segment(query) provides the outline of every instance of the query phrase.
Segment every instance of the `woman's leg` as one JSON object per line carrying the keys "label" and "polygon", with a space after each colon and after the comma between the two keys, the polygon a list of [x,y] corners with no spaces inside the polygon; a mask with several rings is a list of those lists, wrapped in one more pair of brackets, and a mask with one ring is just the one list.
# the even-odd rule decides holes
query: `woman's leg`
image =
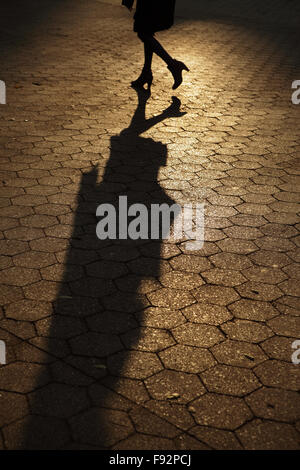
{"label": "woman's leg", "polygon": [[153,53],[157,54],[167,65],[171,65],[173,63],[173,59],[172,58],[154,36],[152,33],[138,33],[138,36],[140,40],[144,43],[145,53],[145,67],[147,61],[147,67],[150,59],[150,67],[152,66],[151,65]]}
{"label": "woman's leg", "polygon": [[151,72],[152,62],[153,55],[153,51],[151,47],[148,43],[145,42],[144,45],[144,55],[145,57],[144,68],[147,72]]}
{"label": "woman's leg", "polygon": [[140,78],[136,81],[131,83],[134,86],[140,85],[144,79],[144,76],[147,75],[147,80],[150,88],[152,81],[152,75],[151,68],[153,53],[157,54],[167,65],[174,78],[174,83],[172,88],[175,89],[181,84],[183,79],[182,74],[183,70],[189,70],[184,63],[173,59],[156,39],[153,33],[138,32],[138,37],[144,44],[145,61],[143,71]]}

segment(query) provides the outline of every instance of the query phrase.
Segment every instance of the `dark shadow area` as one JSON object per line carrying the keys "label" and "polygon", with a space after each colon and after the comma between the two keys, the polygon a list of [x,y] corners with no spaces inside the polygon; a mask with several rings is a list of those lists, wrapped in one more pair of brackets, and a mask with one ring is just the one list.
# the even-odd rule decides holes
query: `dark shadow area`
{"label": "dark shadow area", "polygon": [[267,0],[263,2],[256,0],[248,1],[243,3],[239,0],[190,0],[186,1],[182,0],[177,0],[176,15],[178,21],[191,20],[217,20],[234,24],[248,22],[250,27],[252,22],[255,22],[257,28],[265,26],[266,28],[271,27],[278,28],[280,25],[292,28],[298,29],[297,25],[300,23],[300,6],[298,0],[279,0],[275,2],[272,0]]}
{"label": "dark shadow area", "polygon": [[[295,35],[299,37],[300,7],[298,0],[270,0],[262,2],[257,0],[249,1],[245,4],[238,0],[176,0],[176,23],[188,20],[217,20],[234,25],[243,24],[252,29],[264,30],[286,28],[294,30]],[[70,0],[16,0],[0,2],[0,40],[4,39],[13,45],[21,45],[30,38],[35,32],[42,31],[46,28],[50,18],[59,20],[69,11],[73,11],[78,7],[78,15],[83,7],[82,1]],[[119,1],[119,5],[104,3],[105,8],[124,9]],[[89,9],[87,1],[86,8]]]}
{"label": "dark shadow area", "polygon": [[11,46],[14,47],[22,46],[26,40],[30,40],[31,36],[38,30],[43,30],[47,25],[50,16],[54,13],[59,16],[61,11],[69,4],[69,0],[32,0],[28,1],[14,0],[9,2],[5,1],[1,2],[0,9],[0,41],[4,40],[7,47]]}
{"label": "dark shadow area", "polygon": [[116,441],[126,438],[133,430],[125,414],[117,410],[107,411],[108,402],[131,350],[135,350],[140,336],[140,324],[147,301],[146,296],[138,292],[143,279],[156,279],[160,273],[160,261],[161,237],[155,241],[147,240],[99,240],[96,236],[96,226],[100,219],[95,216],[98,205],[109,203],[118,208],[119,196],[127,196],[129,206],[135,203],[143,203],[147,208],[150,216],[150,204],[166,204],[171,205],[175,202],[169,198],[157,182],[157,175],[160,167],[166,165],[167,155],[166,145],[141,136],[143,132],[166,119],[185,115],[180,110],[180,101],[174,97],[170,106],[159,115],[145,119],[146,102],[149,96],[148,92],[142,90],[138,92],[138,105],[129,127],[111,138],[109,159],[104,170],[102,181],[97,184],[97,178],[102,162],[82,177],[70,246],[65,262],[65,270],[60,290],[54,305],[55,313],[48,319],[48,351],[52,358],[49,363],[42,367],[42,371],[36,382],[37,391],[31,395],[31,416],[24,432],[23,449],[57,449],[69,447],[79,448],[88,445],[101,449],[114,445]]}

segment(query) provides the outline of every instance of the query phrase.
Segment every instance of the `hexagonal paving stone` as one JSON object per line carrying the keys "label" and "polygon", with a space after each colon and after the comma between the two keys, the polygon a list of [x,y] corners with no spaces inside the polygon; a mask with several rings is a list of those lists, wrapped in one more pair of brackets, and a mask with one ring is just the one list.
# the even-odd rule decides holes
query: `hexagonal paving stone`
{"label": "hexagonal paving stone", "polygon": [[177,271],[173,271],[163,275],[159,277],[159,280],[164,287],[182,290],[187,289],[185,290],[190,290],[204,284],[204,282],[198,274],[193,274],[185,273]]}
{"label": "hexagonal paving stone", "polygon": [[[78,265],[83,265],[81,266],[87,265],[93,261],[97,260],[98,258],[97,252],[92,250],[86,249],[77,249],[73,247],[72,246],[72,250],[69,252],[68,257],[68,262],[69,264]],[[61,260],[57,253],[56,254],[57,257],[59,262],[64,262],[65,258],[65,254],[63,251],[63,256]]]}
{"label": "hexagonal paving stone", "polygon": [[134,313],[137,320],[141,326],[145,326],[157,328],[170,329],[186,322],[185,318],[179,310],[172,309],[162,308],[149,307],[140,312]]}
{"label": "hexagonal paving stone", "polygon": [[292,349],[291,346],[292,343],[291,338],[282,337],[278,336],[274,336],[262,342],[260,345],[265,352],[269,358],[274,359],[282,360],[288,362],[292,361],[291,360]]}
{"label": "hexagonal paving stone", "polygon": [[56,259],[54,253],[48,253],[35,251],[31,250],[32,251],[16,255],[13,257],[13,261],[16,266],[27,268],[35,268],[39,269],[56,263]]}
{"label": "hexagonal paving stone", "polygon": [[248,370],[234,366],[223,365],[219,364],[207,371],[201,373],[201,378],[207,389],[211,392],[222,393],[235,396],[243,396],[260,387],[260,383],[252,372]]}
{"label": "hexagonal paving stone", "polygon": [[291,296],[295,296],[298,297],[299,295],[299,281],[294,279],[290,279],[281,283],[280,283],[278,287],[286,294]]}
{"label": "hexagonal paving stone", "polygon": [[287,278],[286,274],[279,269],[272,268],[266,267],[252,267],[246,270],[243,270],[243,274],[248,280],[256,282],[260,282],[268,284],[277,284],[281,282]]}
{"label": "hexagonal paving stone", "polygon": [[180,345],[176,345],[171,347],[166,350],[159,353],[159,355],[166,368],[184,372],[196,373],[196,374],[204,370],[213,365],[214,365],[215,361],[213,357],[209,351],[205,349],[188,346]]}
{"label": "hexagonal paving stone", "polygon": [[14,302],[8,305],[5,310],[6,316],[7,318],[11,318],[16,320],[29,321],[35,321],[51,315],[53,311],[51,303],[45,302],[32,301],[27,299],[24,299],[17,302]]}
{"label": "hexagonal paving stone", "polygon": [[178,343],[193,346],[206,347],[210,347],[224,339],[224,337],[217,327],[208,325],[200,324],[196,324],[188,322],[184,324],[173,329],[172,332],[175,338]]}
{"label": "hexagonal paving stone", "polygon": [[[153,258],[148,258],[139,256],[138,259],[135,259],[127,263],[128,269],[133,273],[137,275],[148,276],[153,276],[153,273],[157,271],[157,260]],[[162,259],[159,264],[161,273],[165,273],[171,271],[171,267],[168,261]],[[116,261],[123,261],[123,259],[119,259]]]}
{"label": "hexagonal paving stone", "polygon": [[[81,443],[95,446],[99,449],[103,449],[104,446],[109,447],[126,438],[133,433],[134,429],[128,415],[123,411],[100,408],[92,407],[80,414],[72,417],[69,421],[76,444]],[[108,423],[113,423],[113,426],[109,426]]]}
{"label": "hexagonal paving stone", "polygon": [[31,409],[34,414],[61,418],[62,417],[69,417],[88,407],[89,403],[86,391],[82,387],[78,387],[62,384],[51,383],[29,394],[29,402]]}
{"label": "hexagonal paving stone", "polygon": [[157,416],[146,409],[141,407],[137,407],[130,412],[130,416],[138,432],[140,432],[156,436],[162,437],[173,438],[181,433],[175,426],[174,426],[158,416]]}
{"label": "hexagonal paving stone", "polygon": [[219,395],[211,393],[208,393],[194,401],[191,405],[194,410],[193,413],[195,419],[198,424],[204,426],[209,426],[222,429],[233,430],[239,427],[251,418],[252,414],[250,410],[245,404],[243,399],[236,397],[231,397],[223,395]]}
{"label": "hexagonal paving stone", "polygon": [[199,302],[200,303],[195,304],[183,309],[183,313],[186,318],[191,322],[196,323],[202,323],[210,325],[215,325],[217,326],[231,319],[232,315],[231,314],[226,307]]}
{"label": "hexagonal paving stone", "polygon": [[264,385],[274,387],[281,388],[294,391],[299,391],[300,387],[300,369],[292,363],[286,363],[281,361],[275,360],[269,360],[257,366],[254,370],[255,373],[259,379]]}
{"label": "hexagonal paving stone", "polygon": [[15,393],[1,391],[0,396],[0,424],[1,428],[17,420],[22,418],[28,414],[28,406],[27,401],[25,396]]}
{"label": "hexagonal paving stone", "polygon": [[70,207],[68,205],[64,205],[47,203],[48,204],[43,204],[35,207],[35,212],[40,215],[52,216],[56,216],[66,214],[71,211]]}
{"label": "hexagonal paving stone", "polygon": [[65,238],[70,238],[71,236],[75,237],[78,236],[79,238],[82,233],[80,229],[80,227],[76,226],[74,230],[71,225],[60,224],[54,226],[48,227],[44,229],[46,235],[50,237]]}
{"label": "hexagonal paving stone", "polygon": [[136,332],[138,324],[133,315],[133,314],[122,315],[120,312],[108,311],[103,311],[87,317],[86,322],[90,331],[101,333],[109,333],[114,335],[127,332],[133,329],[135,330],[134,336],[134,344],[138,335]]}
{"label": "hexagonal paving stone", "polygon": [[242,214],[238,214],[230,219],[234,224],[239,225],[251,227],[259,227],[266,224],[266,222],[265,218],[261,216],[251,215]]}
{"label": "hexagonal paving stone", "polygon": [[71,338],[80,334],[86,331],[86,327],[83,321],[79,318],[75,316],[71,317],[60,315],[54,314],[50,316],[37,321],[35,325],[39,336],[52,337],[60,338],[64,339]]}
{"label": "hexagonal paving stone", "polygon": [[0,254],[0,269],[4,269],[9,267],[13,265],[12,258],[7,256],[1,256]]}
{"label": "hexagonal paving stone", "polygon": [[218,247],[216,243],[212,242],[205,241],[203,246],[200,250],[197,248],[193,251],[192,248],[189,244],[190,243],[185,241],[179,244],[179,246],[184,255],[188,255],[193,256],[191,255],[206,257],[217,253],[220,252],[220,248]]}
{"label": "hexagonal paving stone", "polygon": [[295,249],[288,252],[289,258],[293,261],[299,263],[300,261],[300,249],[298,248],[299,249]]}
{"label": "hexagonal paving stone", "polygon": [[257,246],[262,250],[267,250],[281,252],[286,252],[295,248],[295,246],[292,242],[287,239],[286,239],[271,237],[266,236],[262,238],[257,240],[256,241]]}
{"label": "hexagonal paving stone", "polygon": [[227,431],[223,430],[210,428],[207,426],[196,426],[188,431],[192,434],[198,439],[208,445],[213,449],[220,450],[242,450],[242,447],[235,435],[231,431]]}
{"label": "hexagonal paving stone", "polygon": [[1,368],[0,381],[0,388],[3,390],[21,393],[26,393],[32,391],[36,385],[36,378],[39,377],[39,386],[45,385],[49,380],[49,376],[48,371],[44,369],[43,374],[40,374],[42,368],[36,364],[31,363],[19,362],[14,362],[16,363],[9,364]]}
{"label": "hexagonal paving stone", "polygon": [[74,266],[66,264],[57,263],[50,266],[45,267],[40,270],[42,278],[46,280],[60,282],[67,282],[77,280],[83,278],[85,273],[82,267],[77,265],[74,270]]}
{"label": "hexagonal paving stone", "polygon": [[299,217],[295,214],[291,213],[287,213],[281,212],[283,213],[278,212],[274,212],[272,213],[266,214],[265,217],[268,221],[272,223],[287,224],[295,224],[299,222]]}
{"label": "hexagonal paving stone", "polygon": [[288,266],[285,267],[281,270],[283,271],[290,277],[294,279],[300,279],[300,264],[298,263],[293,263]]}
{"label": "hexagonal paving stone", "polygon": [[24,241],[14,240],[0,240],[0,251],[2,255],[13,256],[20,253],[23,253],[29,250],[29,248],[28,243]]}
{"label": "hexagonal paving stone", "polygon": [[2,284],[1,286],[0,284],[0,304],[3,305],[7,304],[11,302],[15,302],[22,299],[24,296],[21,288],[19,287],[7,286]]}
{"label": "hexagonal paving stone", "polygon": [[139,328],[133,329],[122,335],[122,341],[125,345],[127,349],[133,348],[142,351],[157,352],[170,346],[174,344],[175,342],[169,332],[165,330],[153,328]]}
{"label": "hexagonal paving stone", "polygon": [[293,227],[282,224],[273,224],[269,223],[262,227],[261,230],[265,235],[273,237],[285,238],[289,238],[294,236],[298,234],[297,230]]}
{"label": "hexagonal paving stone", "polygon": [[278,315],[278,311],[268,302],[263,302],[247,299],[242,299],[232,304],[228,307],[235,317],[237,318],[256,321],[265,321]]}
{"label": "hexagonal paving stone", "polygon": [[152,353],[147,352],[135,351],[123,352],[123,351],[108,357],[108,368],[111,373],[118,376],[136,379],[144,379],[158,372],[163,368],[161,363],[156,355]]}
{"label": "hexagonal paving stone", "polygon": [[51,450],[61,448],[69,442],[71,438],[67,424],[64,420],[50,417],[29,415],[25,418],[11,424],[3,429],[6,444],[9,449],[24,449],[24,447],[29,450]]}
{"label": "hexagonal paving stone", "polygon": [[234,270],[226,269],[215,268],[201,273],[202,277],[204,278],[207,283],[231,287],[241,284],[246,281],[246,278],[240,273]]}
{"label": "hexagonal paving stone", "polygon": [[144,404],[147,409],[155,414],[164,420],[180,429],[185,431],[194,425],[194,421],[191,415],[185,406],[177,402],[177,400],[172,400],[161,402],[155,400],[151,400]]}
{"label": "hexagonal paving stone", "polygon": [[278,421],[293,422],[300,419],[300,398],[299,393],[287,390],[268,388],[262,388],[262,389],[255,391],[245,398],[248,405],[249,405],[256,417]]}
{"label": "hexagonal paving stone", "polygon": [[231,253],[227,253],[223,252],[225,253],[219,253],[214,255],[210,257],[210,260],[216,267],[226,269],[230,266],[230,269],[240,270],[248,268],[252,266],[251,260],[246,257],[248,256]]}
{"label": "hexagonal paving stone", "polygon": [[31,207],[21,206],[9,205],[11,206],[5,207],[0,209],[0,215],[5,217],[9,217],[18,219],[29,215],[33,213],[33,209]]}
{"label": "hexagonal paving stone", "polygon": [[129,437],[129,438],[117,443],[115,447],[111,448],[119,451],[124,450],[128,451],[129,450],[143,449],[152,450],[176,450],[177,448],[172,440],[160,437],[155,437],[147,435],[140,433],[135,433],[134,435]]}
{"label": "hexagonal paving stone", "polygon": [[139,276],[132,274],[128,274],[118,279],[116,279],[115,283],[120,291],[128,293],[129,292],[137,292],[140,294],[146,294],[157,290],[161,288],[161,284],[153,277],[144,279],[143,276]]}
{"label": "hexagonal paving stone", "polygon": [[246,341],[252,343],[256,343],[260,342],[269,337],[273,336],[273,332],[266,326],[257,322],[242,320],[234,320],[221,325],[221,329],[226,333],[228,337],[235,340]]}
{"label": "hexagonal paving stone", "polygon": [[[101,259],[104,259],[119,262],[125,262],[136,259],[139,255],[139,254],[138,250],[133,247],[126,247],[126,251],[122,246],[113,245],[108,248],[104,248],[100,250],[99,251],[99,255]],[[152,258],[146,258],[147,262],[149,261],[150,263],[151,259]],[[155,259],[152,262],[156,263]]]}
{"label": "hexagonal paving stone", "polygon": [[263,235],[260,230],[254,227],[235,226],[231,226],[233,227],[225,228],[224,231],[229,238],[243,239],[254,240],[263,236]]}
{"label": "hexagonal paving stone", "polygon": [[1,217],[0,226],[0,230],[2,231],[7,230],[14,227],[18,226],[18,220],[13,218],[5,217]]}
{"label": "hexagonal paving stone", "polygon": [[165,400],[172,399],[173,394],[177,394],[174,400],[178,403],[186,403],[204,394],[205,390],[197,375],[168,370],[164,370],[149,378],[144,382],[152,398],[156,400]]}
{"label": "hexagonal paving stone", "polygon": [[296,338],[300,338],[300,317],[284,316],[279,316],[277,317],[272,319],[267,322],[267,324],[276,334],[286,336],[290,336]]}
{"label": "hexagonal paving stone", "polygon": [[[68,292],[64,295],[64,290],[61,291],[53,304],[55,312],[60,315],[74,316],[79,317],[87,317],[94,314],[101,312],[103,309],[99,302],[99,299],[91,297],[85,297],[76,295],[72,295]],[[63,290],[65,287],[63,284]]]}
{"label": "hexagonal paving stone", "polygon": [[13,319],[6,319],[4,318],[0,320],[0,328],[6,332],[10,332],[15,335],[15,336],[24,340],[30,339],[30,338],[34,337],[36,333],[33,324],[29,322],[12,320]]}
{"label": "hexagonal paving stone", "polygon": [[35,228],[23,227],[17,227],[12,229],[5,231],[5,236],[7,239],[28,241],[43,237],[44,235],[43,231],[39,229]]}
{"label": "hexagonal paving stone", "polygon": [[190,305],[196,301],[193,296],[187,292],[178,292],[176,289],[162,288],[154,292],[148,294],[147,296],[150,302],[153,306],[179,309]]}
{"label": "hexagonal paving stone", "polygon": [[38,271],[34,269],[30,269],[19,267],[11,267],[0,272],[0,283],[15,286],[25,286],[33,283],[41,279],[40,275]]}
{"label": "hexagonal paving stone", "polygon": [[285,266],[291,263],[291,262],[290,258],[285,254],[274,251],[269,251],[259,250],[258,252],[250,254],[249,257],[254,263],[260,265],[264,266],[268,266],[276,268]]}
{"label": "hexagonal paving stone", "polygon": [[59,283],[55,282],[48,281],[42,280],[24,288],[24,293],[26,298],[28,299],[40,301],[53,301],[57,296],[60,287]]}
{"label": "hexagonal paving stone", "polygon": [[[15,357],[17,361],[26,362],[31,362],[39,364],[49,364],[55,361],[54,357],[43,350],[30,344],[24,341],[14,346]],[[32,337],[31,340],[35,340]]]}
{"label": "hexagonal paving stone", "polygon": [[181,255],[177,256],[170,261],[171,266],[177,271],[179,270],[194,273],[200,273],[205,270],[209,269],[211,267],[211,263],[205,257],[192,255]]}
{"label": "hexagonal paving stone", "polygon": [[248,423],[240,429],[235,432],[242,443],[245,449],[252,450],[294,450],[299,448],[299,435],[295,429],[291,425],[287,424],[270,422],[262,422],[259,420],[254,420]]}
{"label": "hexagonal paving stone", "polygon": [[89,388],[89,395],[91,398],[93,406],[100,406],[106,408],[116,409],[128,412],[133,406],[131,402],[121,395],[106,387],[98,383],[93,383]]}
{"label": "hexagonal paving stone", "polygon": [[204,450],[210,450],[210,447],[209,447],[202,442],[186,433],[184,433],[177,437],[173,440],[176,446],[176,449],[181,450],[197,450],[195,451]]}
{"label": "hexagonal paving stone", "polygon": [[267,356],[263,352],[261,348],[257,345],[240,341],[227,340],[219,344],[214,346],[211,350],[214,356],[218,362],[229,365],[243,367],[252,368],[264,361],[267,360]]}
{"label": "hexagonal paving stone", "polygon": [[263,283],[249,281],[241,285],[236,287],[236,289],[242,297],[251,298],[255,300],[270,301],[277,299],[283,295],[282,291],[276,286],[268,284],[261,284]]}
{"label": "hexagonal paving stone", "polygon": [[36,214],[35,215],[31,215],[26,217],[21,218],[21,224],[25,226],[32,227],[43,228],[57,224],[58,222],[57,218],[53,216],[52,216]]}
{"label": "hexagonal paving stone", "polygon": [[61,251],[67,248],[68,246],[68,240],[64,239],[60,239],[53,237],[45,237],[39,239],[33,240],[30,242],[30,246],[32,250],[46,252],[53,252],[53,253]]}
{"label": "hexagonal paving stone", "polygon": [[[102,296],[107,295],[102,299],[103,301],[104,307],[108,310],[121,312],[132,313],[138,312],[150,305],[145,295],[133,295],[132,293],[128,294],[121,292],[112,293],[114,286],[113,284],[108,283],[107,288],[107,292],[103,291],[103,282],[101,285],[101,291]],[[100,286],[98,282],[95,283],[95,288],[90,290],[93,297],[99,298],[99,290]],[[82,288],[81,291],[82,294]]]}
{"label": "hexagonal paving stone", "polygon": [[223,306],[227,305],[239,299],[239,296],[235,290],[229,287],[216,286],[210,285],[201,286],[193,291],[193,294],[198,302],[203,302],[203,303],[207,302],[211,304],[215,304]]}
{"label": "hexagonal paving stone", "polygon": [[299,311],[300,302],[300,298],[293,297],[287,296],[283,296],[275,302],[274,301],[274,305],[278,310],[279,312],[285,315],[298,316],[300,315],[300,309]]}
{"label": "hexagonal paving stone", "polygon": [[125,264],[115,262],[111,261],[99,260],[86,266],[86,271],[89,276],[97,277],[101,278],[110,279],[114,279],[120,277],[128,272],[128,270]]}
{"label": "hexagonal paving stone", "polygon": [[102,383],[106,386],[111,390],[114,390],[114,392],[121,396],[129,399],[132,403],[141,404],[149,400],[150,397],[142,381],[138,380],[134,380],[120,377],[119,376],[117,382],[114,376],[108,376],[102,379]]}
{"label": "hexagonal paving stone", "polygon": [[171,243],[167,243],[169,242],[164,240],[162,244],[159,240],[159,250],[158,248],[158,244],[157,242],[151,243],[146,244],[148,245],[142,246],[140,250],[143,255],[148,256],[153,256],[157,258],[165,259],[169,259],[181,253],[177,246]]}
{"label": "hexagonal paving stone", "polygon": [[[75,337],[70,340],[70,346],[72,350],[73,354],[78,355],[96,357],[106,357],[119,351],[123,350],[123,347],[118,336],[117,335],[96,333],[92,332],[88,332]],[[68,333],[73,336],[79,331],[72,333]],[[58,331],[56,334],[58,337],[59,329],[58,327]],[[66,333],[62,336],[66,338]],[[71,322],[74,320],[70,318]]]}
{"label": "hexagonal paving stone", "polygon": [[225,239],[217,242],[218,247],[220,248],[222,252],[226,252],[244,255],[257,251],[257,247],[252,241],[239,239],[233,239],[227,238]]}

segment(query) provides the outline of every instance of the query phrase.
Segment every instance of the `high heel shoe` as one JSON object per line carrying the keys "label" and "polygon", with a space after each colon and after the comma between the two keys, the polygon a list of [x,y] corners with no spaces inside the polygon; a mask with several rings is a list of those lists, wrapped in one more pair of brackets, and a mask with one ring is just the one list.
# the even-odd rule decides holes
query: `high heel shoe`
{"label": "high heel shoe", "polygon": [[174,89],[174,90],[180,86],[183,80],[182,75],[183,70],[189,71],[189,68],[182,62],[176,60],[172,60],[174,61],[168,66],[168,68],[172,74],[174,79],[174,83],[172,89]]}
{"label": "high heel shoe", "polygon": [[153,80],[153,76],[151,71],[142,71],[141,75],[140,76],[137,80],[131,82],[131,86],[134,88],[144,88],[144,85],[147,84],[148,86],[148,90],[150,90]]}

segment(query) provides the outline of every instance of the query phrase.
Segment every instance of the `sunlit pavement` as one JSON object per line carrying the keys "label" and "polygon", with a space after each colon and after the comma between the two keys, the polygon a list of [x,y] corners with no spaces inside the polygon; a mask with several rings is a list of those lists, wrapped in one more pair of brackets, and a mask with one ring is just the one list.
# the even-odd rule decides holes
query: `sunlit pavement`
{"label": "sunlit pavement", "polygon": [[[139,98],[129,84],[138,75],[142,64],[142,48],[132,30],[130,15],[124,8],[91,0],[75,1],[16,2],[20,8],[6,7],[1,19],[1,76],[7,87],[7,105],[1,105],[0,270],[0,339],[6,343],[7,364],[0,367],[0,449],[299,449],[300,425],[300,365],[292,363],[293,343],[300,335],[299,311],[300,209],[299,199],[300,107],[291,102],[293,80],[300,80],[299,45],[299,2],[203,1],[197,11],[194,1],[179,5],[176,27],[157,35],[173,56],[184,61],[192,69],[175,95],[181,100],[182,117],[170,107],[172,79],[161,60],[154,58],[154,82],[145,113],[148,118],[158,115],[157,123],[138,137],[134,130],[119,134],[129,126]],[[173,243],[167,241],[99,241],[96,237],[96,209],[99,203],[115,201],[123,193],[132,201],[147,204],[156,202],[205,203],[205,243],[202,250],[187,251],[185,241]],[[19,15],[19,28],[14,27],[15,12]],[[140,96],[140,120],[144,103]]]}

